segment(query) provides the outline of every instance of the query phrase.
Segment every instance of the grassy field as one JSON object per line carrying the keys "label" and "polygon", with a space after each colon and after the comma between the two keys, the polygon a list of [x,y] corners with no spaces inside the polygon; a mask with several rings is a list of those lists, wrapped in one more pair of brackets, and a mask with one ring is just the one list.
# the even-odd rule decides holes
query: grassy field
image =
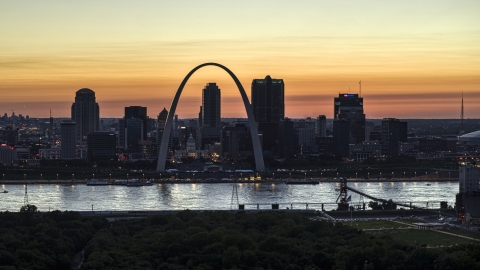
{"label": "grassy field", "polygon": [[[449,235],[430,230],[419,230],[411,228],[407,225],[401,224],[393,221],[385,220],[374,220],[370,221],[353,221],[351,224],[348,220],[343,223],[348,226],[351,226],[360,230],[365,230],[367,233],[377,235],[386,234],[391,235],[393,239],[415,246],[435,247],[465,244],[480,244],[480,242],[455,236],[456,235]],[[480,233],[465,231],[457,229],[452,229],[450,230],[441,230],[449,233],[480,239]],[[397,220],[400,222],[412,224],[420,221],[416,220],[410,220],[407,219],[403,220]]]}
{"label": "grassy field", "polygon": [[392,238],[398,241],[404,242],[411,245],[418,246],[436,247],[445,246],[465,244],[469,244],[471,243],[478,244],[478,242],[454,236],[444,234],[429,230],[405,229],[407,230],[396,230],[391,233]]}

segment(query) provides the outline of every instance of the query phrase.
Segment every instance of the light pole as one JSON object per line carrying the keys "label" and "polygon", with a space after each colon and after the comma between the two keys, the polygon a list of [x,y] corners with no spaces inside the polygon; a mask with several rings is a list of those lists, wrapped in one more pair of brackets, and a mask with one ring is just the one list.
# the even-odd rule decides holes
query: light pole
{"label": "light pole", "polygon": [[289,180],[291,180],[291,173],[289,173]]}
{"label": "light pole", "polygon": [[74,181],[74,174],[72,174],[72,181]]}
{"label": "light pole", "polygon": [[275,181],[274,173],[272,173],[273,177],[273,181]]}
{"label": "light pole", "polygon": [[416,179],[417,172],[414,173],[415,175],[414,179],[415,178]]}
{"label": "light pole", "polygon": [[243,173],[240,173],[241,177],[241,181],[243,181]]}
{"label": "light pole", "polygon": [[95,178],[93,173],[92,175],[92,179],[94,179]]}
{"label": "light pole", "polygon": [[3,182],[5,179],[4,178],[5,174],[3,174],[2,176],[3,178]]}
{"label": "light pole", "polygon": [[426,178],[427,180],[428,176],[427,178],[427,172],[425,172]]}
{"label": "light pole", "polygon": [[193,173],[193,181],[195,181],[195,173]]}
{"label": "light pole", "polygon": [[109,174],[109,179],[111,182],[111,174]]}
{"label": "light pole", "polygon": [[42,174],[40,174],[41,178],[41,182],[43,179]]}
{"label": "light pole", "polygon": [[162,178],[162,174],[160,172],[160,181]]}
{"label": "light pole", "polygon": [[367,172],[367,177],[369,180],[369,172]]}
{"label": "light pole", "polygon": [[404,182],[405,180],[405,171],[404,173]]}
{"label": "light pole", "polygon": [[355,176],[356,174],[355,181],[357,181],[357,172],[356,171]]}
{"label": "light pole", "polygon": [[436,177],[438,180],[438,171],[436,171]]}
{"label": "light pole", "polygon": [[337,171],[337,180],[338,178],[339,173]]}
{"label": "light pole", "polygon": [[59,174],[57,172],[56,177],[57,182],[58,180],[58,176]]}
{"label": "light pole", "polygon": [[323,173],[321,173],[321,181],[323,178]]}
{"label": "light pole", "polygon": [[24,180],[26,180],[26,174],[24,174]]}
{"label": "light pole", "polygon": [[129,175],[127,172],[127,174],[127,182],[129,179],[128,180]]}
{"label": "light pole", "polygon": [[450,170],[449,173],[449,180],[451,178],[450,175]]}
{"label": "light pole", "polygon": [[392,172],[392,179],[394,179],[394,172]]}
{"label": "light pole", "polygon": [[144,181],[144,174],[142,174],[142,178]]}
{"label": "light pole", "polygon": [[382,173],[380,171],[380,180],[382,177]]}
{"label": "light pole", "polygon": [[306,179],[306,171],[305,173],[305,181]]}

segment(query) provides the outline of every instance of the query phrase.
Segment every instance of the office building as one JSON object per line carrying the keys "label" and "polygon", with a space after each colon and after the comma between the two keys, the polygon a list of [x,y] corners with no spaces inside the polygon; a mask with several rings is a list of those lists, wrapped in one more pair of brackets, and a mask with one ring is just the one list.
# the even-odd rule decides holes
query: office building
{"label": "office building", "polygon": [[227,126],[223,128],[222,135],[222,158],[224,162],[232,163],[236,163],[245,161],[248,157],[253,155],[253,147],[250,130],[248,127],[243,124],[235,124],[235,126]]}
{"label": "office building", "polygon": [[268,151],[279,152],[274,150],[278,147],[279,134],[278,130],[280,121],[284,119],[285,115],[284,94],[284,83],[283,79],[273,79],[268,75],[263,79],[253,79],[251,87],[251,103],[255,119],[258,125],[259,134],[260,132],[263,137],[263,149]]}
{"label": "office building", "polygon": [[138,106],[132,106],[128,107],[125,107],[125,114],[124,118],[126,119],[135,118],[141,119],[142,123],[142,130],[141,130],[143,138],[147,138],[147,119],[148,121],[147,113],[147,109],[146,107]]}
{"label": "office building", "polygon": [[96,103],[95,92],[88,88],[84,88],[77,91],[76,94],[75,101],[72,105],[71,110],[71,115],[72,121],[76,122],[75,133],[75,137],[77,142],[86,141],[87,135],[91,132],[95,132],[100,130],[99,109],[98,103]]}
{"label": "office building", "polygon": [[324,115],[319,115],[317,119],[316,118],[315,126],[316,136],[319,137],[326,137],[326,116]]}
{"label": "office building", "polygon": [[92,132],[87,135],[87,158],[89,162],[102,161],[112,161],[117,160],[116,145],[117,147],[117,139],[115,134],[108,132]]}
{"label": "office building", "polygon": [[382,130],[381,137],[382,151],[382,155],[392,157],[398,155],[398,148],[399,142],[407,142],[407,122],[402,122],[398,119],[392,118],[384,118],[382,121]]}
{"label": "office building", "polygon": [[202,92],[201,122],[203,127],[207,126],[210,127],[221,127],[220,121],[221,113],[221,95],[220,90],[216,84],[217,83],[208,83],[204,88]]}
{"label": "office building", "polygon": [[62,121],[61,125],[61,150],[60,155],[61,159],[75,159],[76,157],[76,139],[75,135],[76,127],[76,123],[72,121]]}
{"label": "office building", "polygon": [[459,165],[459,192],[456,196],[456,202],[455,202],[458,220],[463,223],[469,223],[471,217],[480,218],[480,181],[479,183],[480,175],[480,166],[477,161],[472,163],[462,162]]}
{"label": "office building", "polygon": [[359,97],[358,94],[339,94],[339,96],[334,99],[334,141],[335,153],[343,158],[348,157],[349,148],[349,144],[359,144],[365,140],[365,115],[363,109],[363,98]]}
{"label": "office building", "polygon": [[143,136],[143,127],[144,125],[142,119],[138,118],[130,117],[132,118],[126,118],[125,121],[125,148],[129,153],[138,152],[139,150],[139,145],[141,141],[145,139]]}

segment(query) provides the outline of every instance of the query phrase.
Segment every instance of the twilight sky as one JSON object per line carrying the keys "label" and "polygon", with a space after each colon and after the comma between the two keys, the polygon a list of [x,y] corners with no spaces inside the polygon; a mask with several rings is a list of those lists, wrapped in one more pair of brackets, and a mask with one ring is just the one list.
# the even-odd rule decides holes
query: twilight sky
{"label": "twilight sky", "polygon": [[[14,112],[35,117],[47,117],[51,107],[54,117],[69,117],[71,104],[78,89],[88,87],[95,91],[101,117],[122,117],[125,106],[147,106],[150,117],[155,117],[166,106],[168,110],[179,84],[191,69],[204,62],[217,62],[230,68],[239,78],[250,97],[251,79],[269,76],[285,80],[286,116],[293,118],[323,115],[333,117],[333,98],[340,93],[358,93],[360,79],[366,118],[396,117],[401,118],[456,118],[460,116],[461,92],[465,92],[465,118],[480,118],[480,1],[318,1],[195,1],[0,1],[0,114]],[[224,71],[214,67],[205,67],[193,75],[183,92],[176,112],[181,118],[198,116],[202,89],[207,82],[216,82],[222,90],[222,117],[245,117],[246,113],[234,83]]]}

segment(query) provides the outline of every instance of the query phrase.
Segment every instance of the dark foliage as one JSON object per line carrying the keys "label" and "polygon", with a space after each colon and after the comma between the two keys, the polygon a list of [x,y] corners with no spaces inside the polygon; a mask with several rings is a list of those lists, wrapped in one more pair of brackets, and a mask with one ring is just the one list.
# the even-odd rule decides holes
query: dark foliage
{"label": "dark foliage", "polygon": [[479,269],[480,251],[478,246],[465,246],[441,249],[416,248],[393,241],[390,237],[369,235],[341,224],[333,224],[311,220],[301,215],[278,212],[266,212],[257,214],[214,212],[197,213],[187,210],[176,215],[154,216],[147,219],[130,219],[115,222],[111,228],[105,228],[99,231],[88,244],[85,252],[86,260],[81,269]]}
{"label": "dark foliage", "polygon": [[106,227],[107,223],[104,219],[92,218],[82,218],[78,212],[64,212],[56,211],[45,213],[39,213],[34,205],[23,206],[20,213],[4,212],[0,212],[0,269],[71,269],[75,252],[82,250],[95,233],[101,227]]}

